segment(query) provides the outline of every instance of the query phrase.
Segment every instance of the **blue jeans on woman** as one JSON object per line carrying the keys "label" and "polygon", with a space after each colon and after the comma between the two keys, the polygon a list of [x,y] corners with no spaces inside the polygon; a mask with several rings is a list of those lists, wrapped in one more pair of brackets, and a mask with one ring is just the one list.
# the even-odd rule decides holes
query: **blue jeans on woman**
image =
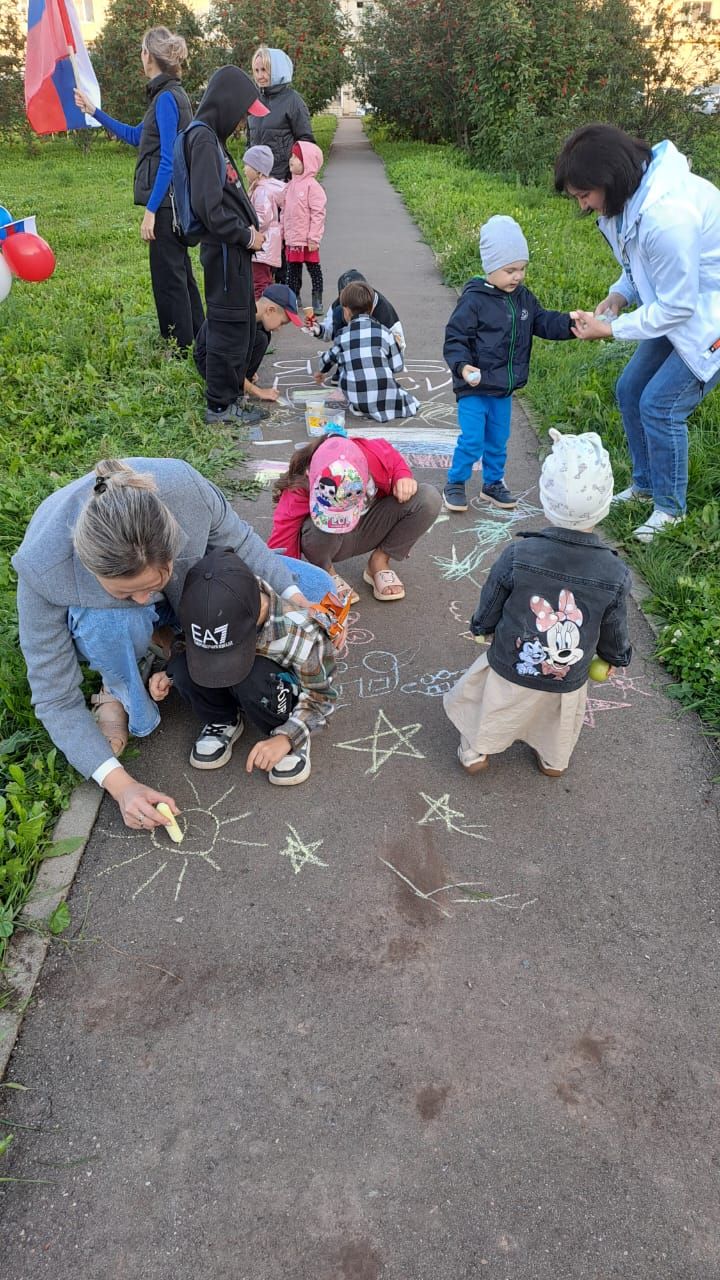
{"label": "blue jeans on woman", "polygon": [[[109,609],[73,608],[68,609],[68,627],[81,661],[87,662],[91,669],[101,674],[104,688],[122,704],[128,714],[130,734],[137,737],[147,737],[161,721],[157,705],[148,695],[138,663],[147,654],[155,627],[169,625],[179,627],[173,611],[163,598],[154,603]],[[282,555],[282,560],[288,565],[299,588],[309,601],[318,602],[327,592],[335,589],[332,577],[319,567]]]}
{"label": "blue jeans on woman", "polygon": [[642,340],[617,381],[616,391],[633,467],[632,485],[639,493],[653,495],[654,507],[674,517],[685,513],[688,475],[688,416],[720,380],[720,370],[708,382],[702,383],[683,361],[667,338]]}

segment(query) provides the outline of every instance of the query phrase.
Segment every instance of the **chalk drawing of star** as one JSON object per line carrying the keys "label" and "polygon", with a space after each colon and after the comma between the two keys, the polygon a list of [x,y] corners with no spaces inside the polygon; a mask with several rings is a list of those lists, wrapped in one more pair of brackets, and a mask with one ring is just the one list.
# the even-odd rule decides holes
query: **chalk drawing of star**
{"label": "chalk drawing of star", "polygon": [[619,669],[610,677],[607,683],[625,695],[630,692],[637,693],[645,697],[651,697],[656,696],[652,691],[641,688],[639,683],[646,678],[643,676],[633,676],[627,673],[625,669]]}
{"label": "chalk drawing of star", "polygon": [[297,875],[307,863],[325,868],[329,865],[316,857],[315,852],[325,842],[321,839],[315,842],[305,843],[291,824],[287,823],[289,834],[286,841],[286,847],[279,852],[281,856],[289,858],[295,875]]}
{"label": "chalk drawing of star", "polygon": [[382,709],[380,709],[372,733],[364,737],[337,744],[341,748],[370,754],[372,759],[371,765],[365,771],[365,775],[377,775],[381,767],[394,755],[401,755],[421,759],[425,758],[424,754],[410,741],[422,727],[421,723],[409,724],[398,728],[392,724]]}
{"label": "chalk drawing of star", "polygon": [[472,838],[489,839],[478,831],[474,831],[468,828],[484,826],[486,824],[470,823],[463,827],[454,823],[451,819],[463,820],[465,815],[459,811],[451,810],[449,802],[449,792],[435,800],[421,791],[420,796],[429,806],[423,817],[419,820],[417,825],[427,825],[432,822],[443,822],[448,832],[454,831]]}
{"label": "chalk drawing of star", "polygon": [[583,724],[589,727],[596,727],[596,722],[595,717],[597,713],[604,711],[629,708],[632,703],[607,698],[603,698],[588,696],[585,709]]}

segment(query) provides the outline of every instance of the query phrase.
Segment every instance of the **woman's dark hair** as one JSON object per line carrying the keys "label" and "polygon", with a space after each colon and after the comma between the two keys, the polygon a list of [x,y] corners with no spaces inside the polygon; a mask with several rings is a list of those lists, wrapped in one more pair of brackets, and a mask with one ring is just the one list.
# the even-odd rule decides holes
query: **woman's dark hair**
{"label": "woman's dark hair", "polygon": [[562,193],[569,187],[581,192],[599,188],[605,192],[604,213],[611,217],[621,213],[628,199],[637,189],[652,157],[651,147],[641,139],[633,138],[615,125],[591,124],[579,128],[570,135],[557,158],[554,173],[555,189]]}
{"label": "woman's dark hair", "polygon": [[374,292],[365,282],[354,280],[342,289],[339,295],[339,302],[341,306],[348,309],[354,317],[365,314],[370,315],[372,311],[374,300]]}
{"label": "woman's dark hair", "polygon": [[291,457],[287,470],[274,482],[272,490],[272,500],[274,504],[278,502],[283,492],[289,489],[309,489],[308,478],[308,471],[312,457],[321,444],[325,443],[330,437],[324,434],[321,436],[313,439],[295,451]]}

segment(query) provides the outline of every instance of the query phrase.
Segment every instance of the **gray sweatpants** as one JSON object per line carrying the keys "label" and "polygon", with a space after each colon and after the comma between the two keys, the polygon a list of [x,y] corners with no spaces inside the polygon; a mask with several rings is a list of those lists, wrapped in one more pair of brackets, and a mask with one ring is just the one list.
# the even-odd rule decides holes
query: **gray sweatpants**
{"label": "gray sweatpants", "polygon": [[405,559],[416,542],[432,525],[439,514],[442,494],[430,484],[420,484],[415,495],[405,503],[400,503],[392,496],[379,499],[370,508],[352,532],[344,535],[326,533],[316,528],[310,517],[304,522],[301,534],[302,553],[309,562],[327,569],[332,564],[381,548],[390,558],[397,560]]}

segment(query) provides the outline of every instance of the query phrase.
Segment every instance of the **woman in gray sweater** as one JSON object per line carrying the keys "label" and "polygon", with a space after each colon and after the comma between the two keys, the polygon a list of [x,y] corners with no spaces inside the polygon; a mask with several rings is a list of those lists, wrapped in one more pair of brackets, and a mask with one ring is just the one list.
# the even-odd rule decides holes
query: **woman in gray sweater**
{"label": "woman in gray sweater", "polygon": [[[51,494],[36,510],[12,563],[17,573],[20,645],[26,662],[33,705],[53,742],[84,777],[92,777],[116,799],[127,827],[145,829],[164,824],[154,806],[162,800],[178,811],[172,798],[135,780],[117,760],[130,732],[145,737],[159,724],[159,711],[146,692],[137,662],[147,652],[155,626],[176,614],[188,569],[214,547],[230,547],[279,594],[307,604],[288,567],[233,510],[221,492],[183,460],[138,458],[100,462],[92,473]],[[102,675],[103,689],[96,699],[96,720],[87,708],[82,692],[81,659]]]}

